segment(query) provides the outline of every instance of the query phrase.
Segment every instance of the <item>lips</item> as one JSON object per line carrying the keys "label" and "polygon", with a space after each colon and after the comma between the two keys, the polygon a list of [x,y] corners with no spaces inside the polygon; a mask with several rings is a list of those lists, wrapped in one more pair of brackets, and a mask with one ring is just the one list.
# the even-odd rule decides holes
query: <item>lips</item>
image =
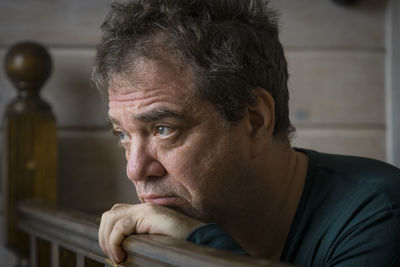
{"label": "lips", "polygon": [[152,203],[165,206],[175,206],[177,205],[179,201],[179,197],[178,197],[174,195],[156,195],[153,194],[149,195],[141,195],[140,198],[141,199],[143,203]]}

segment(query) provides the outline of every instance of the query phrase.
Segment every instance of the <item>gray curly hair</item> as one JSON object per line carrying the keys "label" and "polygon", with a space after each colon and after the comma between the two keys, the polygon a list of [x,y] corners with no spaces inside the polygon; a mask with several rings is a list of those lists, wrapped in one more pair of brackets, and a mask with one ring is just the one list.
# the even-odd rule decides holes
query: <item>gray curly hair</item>
{"label": "gray curly hair", "polygon": [[253,89],[262,87],[271,94],[275,102],[275,115],[274,136],[289,138],[295,130],[289,119],[288,101],[289,97],[287,84],[288,78],[287,64],[282,46],[279,40],[277,18],[276,12],[267,7],[266,1],[258,0],[133,0],[128,2],[112,3],[111,9],[102,26],[102,37],[98,45],[93,70],[92,80],[96,87],[106,93],[110,81],[115,75],[127,73],[137,57],[143,57],[164,60],[172,53],[182,59],[192,67],[196,77],[194,82],[201,96],[215,105],[223,118],[231,123],[241,120],[245,109],[254,100]]}

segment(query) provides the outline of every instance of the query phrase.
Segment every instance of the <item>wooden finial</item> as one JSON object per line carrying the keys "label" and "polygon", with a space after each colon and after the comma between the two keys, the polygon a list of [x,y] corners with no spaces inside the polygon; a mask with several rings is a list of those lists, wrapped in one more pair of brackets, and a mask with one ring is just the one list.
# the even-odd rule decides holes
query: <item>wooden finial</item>
{"label": "wooden finial", "polygon": [[20,42],[11,47],[6,56],[5,61],[5,66],[6,72],[9,78],[17,88],[21,96],[38,94],[41,87],[46,81],[50,75],[51,71],[51,59],[49,54],[43,46],[33,42]]}
{"label": "wooden finial", "polygon": [[[51,59],[49,54],[43,46],[30,42],[23,42],[10,47],[5,59],[5,68],[8,76],[18,90],[18,95],[8,103],[4,114],[3,123],[4,127],[3,172],[4,185],[2,197],[3,198],[5,219],[3,230],[4,244],[16,254],[18,259],[23,259],[27,257],[29,249],[29,237],[17,228],[18,217],[17,206],[20,201],[26,199],[41,199],[50,203],[56,203],[57,191],[57,125],[50,105],[40,97],[39,90],[49,77],[51,70]],[[42,267],[47,264],[37,264]],[[20,260],[20,265],[24,262]]]}

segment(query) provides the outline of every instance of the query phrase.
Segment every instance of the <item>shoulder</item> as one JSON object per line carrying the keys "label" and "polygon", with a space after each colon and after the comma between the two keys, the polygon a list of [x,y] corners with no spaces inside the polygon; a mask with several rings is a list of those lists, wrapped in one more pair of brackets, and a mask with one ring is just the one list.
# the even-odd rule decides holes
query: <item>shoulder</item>
{"label": "shoulder", "polygon": [[323,168],[332,168],[341,173],[351,175],[357,177],[361,177],[373,179],[374,181],[374,177],[378,182],[382,179],[387,179],[396,181],[396,178],[400,180],[400,169],[394,166],[384,162],[377,160],[363,157],[355,156],[341,155],[322,153],[314,151],[315,155],[320,159],[318,165]]}
{"label": "shoulder", "polygon": [[378,262],[385,264],[388,260],[399,262],[400,257],[393,258],[400,245],[400,170],[392,165],[377,160],[360,157],[327,154],[305,149],[295,149],[309,156],[308,173],[302,196],[286,246],[283,258],[295,263],[308,266],[316,263],[321,266],[330,266],[343,264],[347,266],[364,266],[367,261],[374,267]]}
{"label": "shoulder", "polygon": [[332,190],[336,189],[344,193],[347,192],[352,195],[364,196],[366,197],[374,195],[375,197],[379,196],[382,201],[386,201],[390,207],[400,209],[400,182],[400,169],[392,165],[378,160],[355,156],[339,155],[323,153],[311,150],[299,149],[299,151],[307,154],[310,161],[309,168],[313,170],[313,178],[315,184]]}

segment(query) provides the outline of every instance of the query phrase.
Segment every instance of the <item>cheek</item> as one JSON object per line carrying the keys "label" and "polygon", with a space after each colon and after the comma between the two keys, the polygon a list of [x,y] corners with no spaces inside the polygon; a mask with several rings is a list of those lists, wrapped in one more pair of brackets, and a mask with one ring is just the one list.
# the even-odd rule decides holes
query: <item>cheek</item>
{"label": "cheek", "polygon": [[206,142],[202,142],[202,146],[192,146],[189,148],[182,148],[176,149],[168,155],[168,168],[169,173],[173,179],[184,187],[190,194],[193,202],[202,202],[209,198],[210,195],[215,194],[220,194],[220,190],[224,190],[224,184],[228,173],[226,173],[230,165],[231,161],[229,157],[230,153],[221,147],[223,143],[210,142],[207,144]]}
{"label": "cheek", "polygon": [[168,151],[165,153],[159,154],[159,159],[161,159],[163,165],[167,170],[169,177],[169,183],[174,185],[175,189],[184,188],[190,194],[192,199],[196,199],[205,186],[206,180],[210,173],[210,165],[209,163],[211,159],[207,158],[209,153],[205,153],[205,146],[201,149],[197,146],[187,146],[185,145],[178,148]]}

